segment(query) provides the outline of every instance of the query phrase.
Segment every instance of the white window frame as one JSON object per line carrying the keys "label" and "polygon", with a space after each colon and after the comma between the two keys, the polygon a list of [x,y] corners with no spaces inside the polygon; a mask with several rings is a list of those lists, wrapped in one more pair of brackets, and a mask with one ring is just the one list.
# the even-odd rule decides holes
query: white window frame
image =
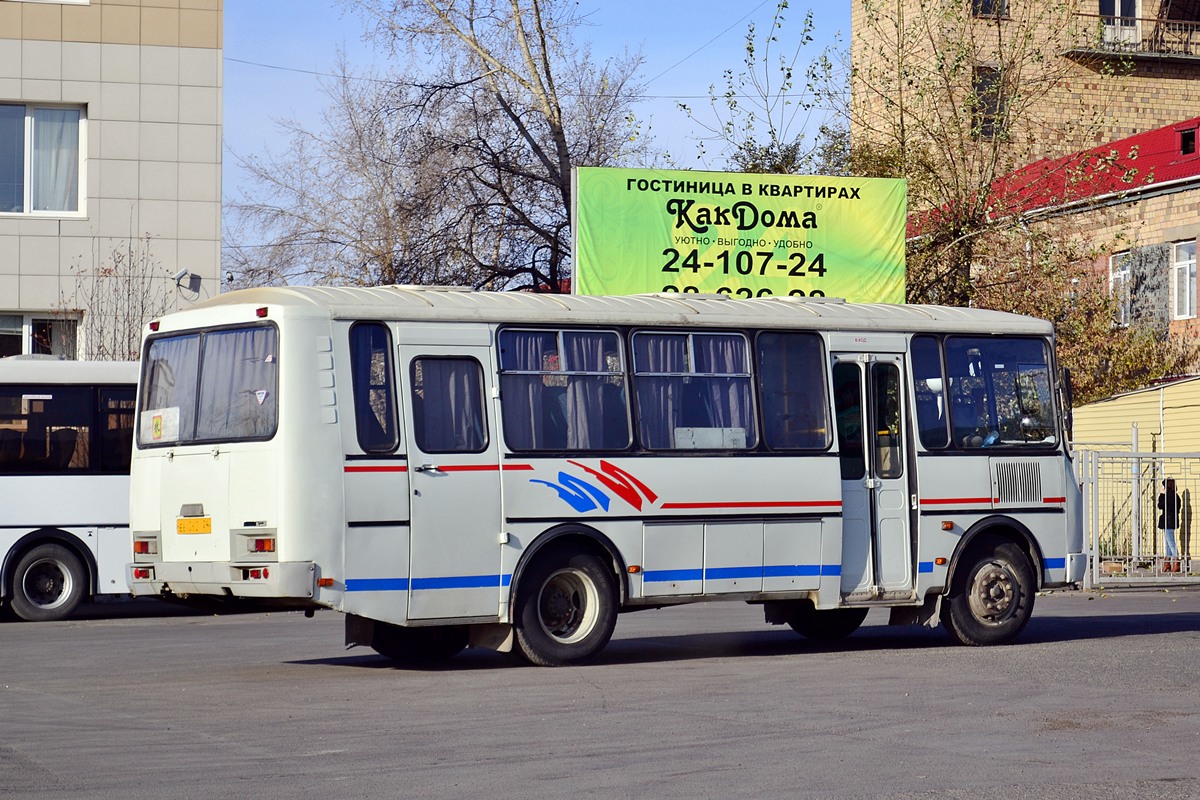
{"label": "white window frame", "polygon": [[[86,200],[87,172],[87,106],[79,104],[31,103],[16,101],[0,101],[0,105],[21,107],[25,109],[24,117],[23,194],[21,211],[0,211],[0,218],[48,217],[53,218],[83,218],[87,217]],[[76,196],[76,210],[33,210],[33,150],[34,144],[33,111],[43,109],[68,109],[80,111],[77,150],[78,158]]]}
{"label": "white window frame", "polygon": [[1131,281],[1129,257],[1130,251],[1121,251],[1110,256],[1109,261],[1110,296],[1117,299],[1117,313],[1115,323],[1117,327],[1128,327],[1131,320]]}
{"label": "white window frame", "polygon": [[[1196,239],[1172,243],[1172,318],[1178,320],[1195,318],[1197,314],[1196,261]],[[1190,258],[1186,251],[1190,245]],[[1181,294],[1181,284],[1184,290]]]}
{"label": "white window frame", "polygon": [[20,355],[27,355],[35,352],[35,330],[42,322],[58,328],[58,334],[67,337],[65,341],[51,342],[51,352],[47,355],[53,355],[70,360],[76,359],[80,350],[80,331],[79,318],[75,315],[43,312],[39,313],[25,313],[17,311],[0,311],[0,316],[21,318],[20,336],[21,344]]}
{"label": "white window frame", "polygon": [[1133,11],[1132,16],[1126,13],[1122,6],[1128,4],[1131,0],[1112,0],[1112,14],[1105,13],[1104,2],[1098,2],[1097,7],[1104,23],[1103,42],[1109,46],[1133,49],[1138,49],[1141,41],[1141,30],[1140,19],[1143,5],[1137,0],[1132,0]]}

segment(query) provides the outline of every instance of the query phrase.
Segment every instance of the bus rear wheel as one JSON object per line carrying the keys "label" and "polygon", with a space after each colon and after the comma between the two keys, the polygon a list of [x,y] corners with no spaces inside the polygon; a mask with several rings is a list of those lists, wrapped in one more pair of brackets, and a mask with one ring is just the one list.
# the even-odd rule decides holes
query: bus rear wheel
{"label": "bus rear wheel", "polygon": [[960,580],[956,577],[945,624],[952,637],[964,645],[977,646],[1005,644],[1012,641],[1026,625],[1032,613],[1036,588],[1033,568],[1027,555],[1016,545],[1010,542],[994,542],[970,551],[963,565],[967,567]]}
{"label": "bus rear wheel", "polygon": [[85,570],[79,558],[70,549],[58,544],[47,543],[36,546],[23,555],[15,567],[12,582],[11,612],[18,618],[27,621],[52,621],[64,619],[77,608],[85,594]]}
{"label": "bus rear wheel", "polygon": [[868,612],[867,608],[848,608],[821,610],[816,610],[810,601],[802,601],[795,604],[786,621],[793,630],[806,638],[818,641],[835,641],[843,639],[851,635],[860,627]]}
{"label": "bus rear wheel", "polygon": [[405,627],[376,621],[370,645],[378,654],[402,664],[425,664],[448,660],[467,647],[469,634],[467,626]]}
{"label": "bus rear wheel", "polygon": [[615,628],[617,612],[617,592],[613,574],[602,559],[594,555],[555,548],[538,555],[518,587],[515,618],[515,636],[518,652],[530,663],[541,666],[563,666],[581,663],[595,656],[608,642]]}

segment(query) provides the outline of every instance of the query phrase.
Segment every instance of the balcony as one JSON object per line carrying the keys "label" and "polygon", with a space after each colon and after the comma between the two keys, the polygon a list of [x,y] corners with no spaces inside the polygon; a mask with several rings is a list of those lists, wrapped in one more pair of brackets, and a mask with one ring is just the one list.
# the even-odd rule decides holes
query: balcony
{"label": "balcony", "polygon": [[1137,59],[1200,60],[1200,21],[1076,14],[1072,43],[1066,51],[1070,54],[1097,56],[1129,57]]}

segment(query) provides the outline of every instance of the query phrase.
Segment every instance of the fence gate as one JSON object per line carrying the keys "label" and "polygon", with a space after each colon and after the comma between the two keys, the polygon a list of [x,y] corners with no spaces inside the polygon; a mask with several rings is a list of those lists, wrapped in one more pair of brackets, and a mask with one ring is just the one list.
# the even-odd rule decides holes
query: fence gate
{"label": "fence gate", "polygon": [[[1200,512],[1200,453],[1122,452],[1078,450],[1076,463],[1079,479],[1083,487],[1085,535],[1090,552],[1089,585],[1131,585],[1142,583],[1200,582],[1200,532],[1193,516]],[[1167,478],[1174,478],[1181,507],[1175,538],[1179,556],[1168,558],[1164,530],[1158,526],[1159,515],[1158,498]]]}

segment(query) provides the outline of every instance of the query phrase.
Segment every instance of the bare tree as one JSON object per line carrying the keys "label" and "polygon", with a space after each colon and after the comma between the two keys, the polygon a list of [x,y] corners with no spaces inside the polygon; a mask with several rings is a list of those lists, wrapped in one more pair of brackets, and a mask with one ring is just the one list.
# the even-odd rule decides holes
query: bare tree
{"label": "bare tree", "polygon": [[100,256],[100,248],[110,240],[94,240],[91,262],[79,258],[70,268],[75,282],[70,297],[64,294],[59,301],[63,317],[78,318],[77,329],[81,346],[80,358],[103,361],[138,359],[145,326],[149,321],[168,312],[174,305],[175,287],[168,272],[152,254],[152,237],[148,234],[140,238],[130,237],[122,243],[113,244],[105,256]]}
{"label": "bare tree", "polygon": [[[814,23],[811,9],[804,16],[798,33],[785,30],[789,1],[778,0],[769,28],[761,34],[753,22],[746,27],[743,70],[727,69],[723,72],[720,91],[715,84],[709,87],[708,111],[702,115],[686,102],[678,105],[704,132],[698,142],[698,157],[704,162],[712,146],[730,167],[741,172],[790,174],[803,173],[831,174],[841,171],[835,150],[839,135],[836,120],[824,120],[830,109],[824,95],[833,80],[833,63],[827,49],[805,61],[806,47],[813,42]],[[823,120],[815,136],[808,134],[819,118]]]}
{"label": "bare tree", "polygon": [[[369,36],[398,57],[405,66],[395,76],[349,76],[326,87],[332,101],[321,133],[290,124],[292,148],[281,156],[242,161],[255,179],[256,194],[234,205],[239,232],[225,263],[242,284],[306,281],[364,284],[408,282],[559,291],[570,270],[571,173],[574,166],[616,165],[647,146],[631,110],[640,90],[633,79],[642,59],[633,54],[598,65],[571,38],[582,21],[570,0],[413,1],[347,0],[366,20]],[[251,237],[261,237],[261,246],[246,245]]]}
{"label": "bare tree", "polygon": [[[974,300],[973,274],[989,254],[979,243],[985,233],[1021,223],[998,188],[1003,177],[1042,157],[1063,155],[1090,146],[1115,95],[1115,82],[1107,79],[1125,66],[1121,62],[1078,54],[1066,59],[1066,41],[1076,36],[1075,4],[1069,0],[1036,2],[988,3],[940,0],[918,4],[880,0],[855,0],[850,102],[846,106],[858,172],[890,174],[908,178],[910,211],[921,216],[923,237],[908,251],[908,299],[966,305]],[[1092,77],[1088,92],[1065,91],[1080,75]],[[1062,169],[1086,176],[1087,164],[1064,163]],[[832,90],[830,99],[845,96]]]}

